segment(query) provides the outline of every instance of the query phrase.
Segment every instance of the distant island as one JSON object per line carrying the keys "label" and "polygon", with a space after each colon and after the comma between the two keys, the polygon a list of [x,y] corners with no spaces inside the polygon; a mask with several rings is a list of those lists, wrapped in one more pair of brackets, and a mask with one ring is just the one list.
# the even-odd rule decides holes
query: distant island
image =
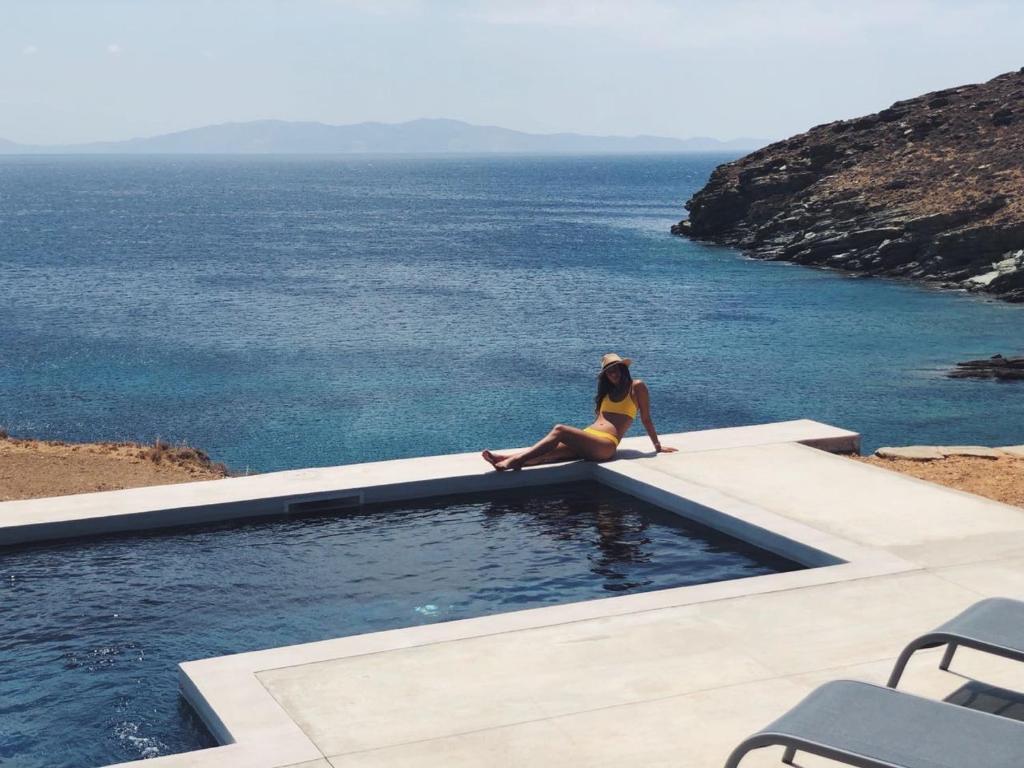
{"label": "distant island", "polygon": [[765,145],[765,140],[742,138],[726,141],[703,137],[684,139],[653,136],[595,136],[572,133],[535,134],[491,126],[481,126],[449,119],[421,119],[397,124],[370,122],[348,125],[268,120],[218,124],[150,137],[119,141],[64,145],[27,145],[0,139],[0,154],[289,154],[424,153],[626,153],[746,151]]}
{"label": "distant island", "polygon": [[685,204],[689,218],[672,227],[672,233],[738,247],[754,257],[841,269],[864,275],[896,276],[931,281],[942,286],[984,292],[1009,301],[1024,302],[1024,69],[1001,75],[985,83],[950,88],[895,103],[875,114],[825,124],[716,168],[707,184]]}

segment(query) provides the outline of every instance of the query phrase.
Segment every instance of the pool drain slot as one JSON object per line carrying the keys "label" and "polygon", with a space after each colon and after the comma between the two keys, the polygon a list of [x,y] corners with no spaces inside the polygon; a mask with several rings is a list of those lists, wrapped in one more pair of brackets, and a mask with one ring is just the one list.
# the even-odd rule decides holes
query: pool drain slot
{"label": "pool drain slot", "polygon": [[286,503],[286,512],[291,515],[320,514],[353,509],[363,506],[363,497],[361,493],[342,496],[336,496],[305,501],[292,502]]}

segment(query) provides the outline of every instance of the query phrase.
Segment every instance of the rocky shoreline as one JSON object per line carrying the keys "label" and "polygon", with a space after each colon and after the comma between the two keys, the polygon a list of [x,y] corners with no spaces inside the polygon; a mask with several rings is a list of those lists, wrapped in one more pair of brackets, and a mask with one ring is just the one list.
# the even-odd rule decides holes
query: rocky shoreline
{"label": "rocky shoreline", "polygon": [[966,361],[957,363],[955,368],[946,375],[951,378],[968,378],[1014,380],[1024,380],[1024,357],[1004,357],[1000,353],[987,359]]}
{"label": "rocky shoreline", "polygon": [[902,277],[991,295],[1007,301],[1024,302],[1024,69],[979,84],[947,89],[900,102],[872,115],[825,124],[716,168],[706,185],[685,204],[690,217],[671,228],[674,234],[737,247],[754,257],[838,269],[862,275]]}

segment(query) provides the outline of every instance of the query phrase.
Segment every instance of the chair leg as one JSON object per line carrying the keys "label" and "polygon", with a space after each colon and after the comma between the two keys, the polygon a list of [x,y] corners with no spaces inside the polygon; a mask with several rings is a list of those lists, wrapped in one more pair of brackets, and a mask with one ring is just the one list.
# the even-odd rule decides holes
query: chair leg
{"label": "chair leg", "polygon": [[776,745],[780,743],[776,735],[760,733],[747,738],[736,747],[729,756],[725,764],[725,768],[737,768],[744,756],[753,750]]}
{"label": "chair leg", "polygon": [[749,752],[745,742],[738,746],[729,756],[725,765],[725,768],[738,768],[739,765],[743,757]]}
{"label": "chair leg", "polygon": [[903,650],[898,658],[887,683],[887,687],[892,688],[896,688],[910,658],[917,649],[916,644],[912,643]]}
{"label": "chair leg", "polygon": [[794,760],[797,751],[795,747],[791,746],[787,746],[785,750],[782,762],[788,765],[793,765]]}
{"label": "chair leg", "polygon": [[947,646],[939,666],[940,669],[945,671],[948,670],[950,664],[958,647],[956,643],[950,642]]}

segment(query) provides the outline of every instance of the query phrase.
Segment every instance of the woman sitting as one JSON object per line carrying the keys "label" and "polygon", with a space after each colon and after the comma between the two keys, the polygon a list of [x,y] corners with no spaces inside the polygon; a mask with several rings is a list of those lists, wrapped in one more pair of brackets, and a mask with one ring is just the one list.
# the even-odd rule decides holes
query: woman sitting
{"label": "woman sitting", "polygon": [[518,470],[525,466],[581,459],[592,461],[606,461],[614,457],[619,443],[633,422],[638,412],[657,453],[676,452],[676,448],[661,446],[650,413],[650,401],[648,388],[642,380],[632,380],[629,367],[633,361],[610,352],[602,357],[595,403],[595,421],[584,429],[558,424],[543,438],[533,446],[521,452],[505,455],[484,449],[482,455],[497,471]]}

